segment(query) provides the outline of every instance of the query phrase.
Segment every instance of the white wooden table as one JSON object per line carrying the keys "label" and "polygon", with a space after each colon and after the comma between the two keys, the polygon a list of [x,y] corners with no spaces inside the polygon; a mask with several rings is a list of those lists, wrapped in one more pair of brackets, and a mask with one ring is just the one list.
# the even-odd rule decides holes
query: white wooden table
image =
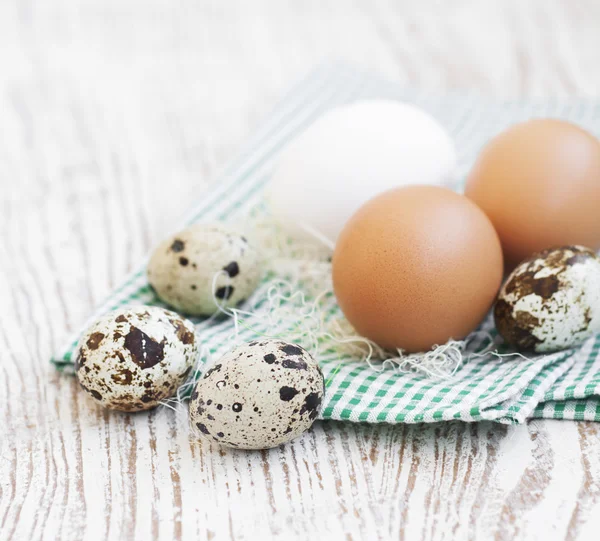
{"label": "white wooden table", "polygon": [[365,539],[449,540],[462,539],[598,539],[600,535],[600,425],[568,422],[535,422],[519,427],[452,423],[423,426],[374,426],[322,423],[294,443],[268,452],[247,453],[190,443],[174,412],[165,409],[147,414],[124,415],[100,411],[79,390],[74,380],[56,375],[48,363],[50,355],[166,230],[193,198],[197,198],[285,89],[317,63],[331,57],[346,59],[405,83],[439,89],[471,87],[493,96],[600,94],[600,3],[596,1],[385,1],[359,2],[335,1],[103,0],[71,1],[0,0],[0,540],[134,539]]}

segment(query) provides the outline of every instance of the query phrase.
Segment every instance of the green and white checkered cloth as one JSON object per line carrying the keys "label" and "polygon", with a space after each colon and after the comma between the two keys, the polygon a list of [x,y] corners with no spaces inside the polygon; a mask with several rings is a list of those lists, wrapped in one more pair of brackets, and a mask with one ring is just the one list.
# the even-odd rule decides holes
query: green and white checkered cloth
{"label": "green and white checkered cloth", "polygon": [[[385,365],[377,368],[350,356],[325,351],[318,355],[328,388],[320,418],[361,422],[415,423],[458,419],[465,421],[491,420],[506,423],[521,423],[531,418],[575,419],[600,421],[600,336],[591,339],[576,351],[563,352],[529,360],[521,358],[500,358],[493,355],[468,356],[482,350],[487,343],[483,332],[475,334],[466,349],[467,359],[450,379],[434,379],[418,372],[401,372]],[[359,99],[386,98],[412,102],[428,111],[446,127],[455,141],[459,154],[460,178],[464,178],[477,153],[490,137],[512,123],[534,116],[551,116],[575,122],[596,135],[600,135],[600,102],[582,100],[490,101],[474,95],[461,93],[440,96],[432,92],[409,90],[342,64],[329,64],[317,69],[291,90],[215,184],[215,188],[202,200],[185,222],[224,220],[232,219],[257,201],[280,151],[299,133],[327,109]],[[112,309],[138,303],[159,304],[145,278],[145,263],[142,263],[96,312],[93,318]],[[233,322],[228,319],[197,321],[197,329],[208,357],[217,358],[231,346]],[[52,361],[59,371],[72,366],[76,335]],[[254,309],[260,309],[269,286],[278,277],[270,274],[250,302]],[[339,310],[331,293],[325,300],[327,317],[339,317]],[[241,327],[238,335],[239,341],[250,340],[256,336],[250,328]],[[489,317],[480,330],[496,335]]]}

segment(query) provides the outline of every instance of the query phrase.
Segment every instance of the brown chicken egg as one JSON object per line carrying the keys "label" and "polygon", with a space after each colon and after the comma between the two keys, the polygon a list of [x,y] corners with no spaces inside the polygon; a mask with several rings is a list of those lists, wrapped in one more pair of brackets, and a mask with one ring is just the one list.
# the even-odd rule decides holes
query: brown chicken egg
{"label": "brown chicken egg", "polygon": [[452,338],[461,340],[479,324],[490,308],[501,284],[503,263],[500,241],[490,221],[474,203],[465,197],[445,188],[430,186],[410,186],[385,192],[366,203],[349,219],[338,240],[332,261],[334,290],[340,307],[349,321],[359,333],[388,349],[399,348],[409,352],[425,351]]}
{"label": "brown chicken egg", "polygon": [[600,249],[600,143],[595,137],[577,126],[564,121],[552,119],[534,119],[511,127],[491,140],[481,153],[467,180],[465,194],[487,214],[497,231],[501,241],[507,266],[513,267],[533,253],[555,246],[576,244],[588,246],[594,249]]}

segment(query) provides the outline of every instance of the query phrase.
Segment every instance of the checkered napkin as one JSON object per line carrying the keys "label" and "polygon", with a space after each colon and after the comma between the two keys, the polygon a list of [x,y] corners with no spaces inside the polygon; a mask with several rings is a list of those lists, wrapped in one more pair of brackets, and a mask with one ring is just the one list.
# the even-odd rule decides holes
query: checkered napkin
{"label": "checkered napkin", "polygon": [[[465,421],[492,420],[504,423],[520,423],[529,418],[539,418],[600,420],[600,336],[590,339],[580,348],[532,359],[496,356],[485,351],[495,334],[492,321],[489,317],[471,338],[464,352],[465,360],[451,378],[437,379],[415,371],[401,371],[388,364],[366,363],[351,355],[322,350],[319,356],[327,387],[321,418],[359,422],[417,423],[459,419]],[[291,90],[220,178],[211,192],[202,199],[185,222],[231,220],[257,201],[281,150],[299,133],[325,111],[335,106],[361,99],[384,98],[411,102],[427,110],[445,126],[455,141],[459,154],[459,178],[463,179],[479,150],[492,136],[512,123],[536,116],[548,116],[567,119],[580,125],[598,136],[600,129],[600,102],[582,100],[490,101],[471,94],[459,93],[440,96],[432,92],[409,90],[342,64],[322,65]],[[93,315],[94,319],[107,311],[132,304],[160,304],[145,279],[145,263],[142,263]],[[206,359],[216,358],[230,348],[234,322],[230,319],[195,321]],[[52,361],[59,371],[71,367],[77,336],[74,336]],[[270,273],[250,302],[252,310],[260,310],[269,287],[278,277]],[[341,315],[331,292],[325,299],[325,318],[335,318]],[[257,331],[256,326],[240,326],[236,336],[238,341],[253,340]],[[280,336],[285,337],[285,329],[280,329]]]}

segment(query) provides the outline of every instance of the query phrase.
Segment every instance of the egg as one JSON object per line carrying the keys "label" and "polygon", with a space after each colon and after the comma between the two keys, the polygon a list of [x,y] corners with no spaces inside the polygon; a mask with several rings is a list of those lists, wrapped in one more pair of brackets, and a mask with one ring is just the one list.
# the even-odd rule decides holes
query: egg
{"label": "egg", "polygon": [[391,351],[398,348],[408,352],[422,352],[453,339],[460,339],[476,328],[491,307],[501,283],[503,271],[501,246],[494,228],[483,212],[467,198],[446,188],[429,186],[413,186],[388,191],[372,199],[354,214],[340,235],[333,257],[332,266],[334,291],[341,309],[357,332]]}
{"label": "egg", "polygon": [[213,440],[224,446],[246,449],[263,449],[278,446],[305,432],[313,423],[319,412],[324,393],[324,382],[322,373],[317,363],[309,353],[297,345],[277,340],[265,339],[244,344],[228,352],[209,369],[197,383],[190,402],[190,424],[201,436]]}
{"label": "egg", "polygon": [[388,100],[373,100],[358,102],[333,109],[320,117],[293,141],[282,153],[266,191],[266,199],[277,222],[290,237],[302,241],[319,239],[332,247],[347,220],[361,205],[377,194],[392,188],[409,184],[425,184],[448,185],[452,183],[456,160],[454,144],[442,126],[426,112],[411,104]]}
{"label": "egg", "polygon": [[218,311],[216,300],[223,307],[234,307],[241,303],[253,293],[262,275],[262,263],[258,252],[243,234],[232,228],[221,224],[197,224],[177,233],[159,244],[152,254],[147,267],[147,277],[160,299],[177,310],[189,315],[210,315]]}
{"label": "egg", "polygon": [[85,331],[78,344],[75,363],[76,374],[82,388],[95,400],[105,408],[123,411],[137,411],[150,409],[175,394],[178,388],[186,379],[196,360],[197,346],[193,324],[173,312],[156,307],[139,306],[117,310],[102,317]]}
{"label": "egg", "polygon": [[592,251],[582,246],[569,246],[542,251],[532,256],[513,271],[502,288],[495,306],[494,313],[497,330],[506,342],[520,351],[551,352],[579,345],[594,334],[600,332],[600,258]]}
{"label": "egg", "polygon": [[502,244],[506,261],[511,268],[534,253],[555,246],[579,244],[595,249],[600,248],[600,145],[596,138],[576,125],[556,119],[535,119],[512,126],[491,140],[480,154],[467,180],[465,194],[483,209],[495,226]]}

